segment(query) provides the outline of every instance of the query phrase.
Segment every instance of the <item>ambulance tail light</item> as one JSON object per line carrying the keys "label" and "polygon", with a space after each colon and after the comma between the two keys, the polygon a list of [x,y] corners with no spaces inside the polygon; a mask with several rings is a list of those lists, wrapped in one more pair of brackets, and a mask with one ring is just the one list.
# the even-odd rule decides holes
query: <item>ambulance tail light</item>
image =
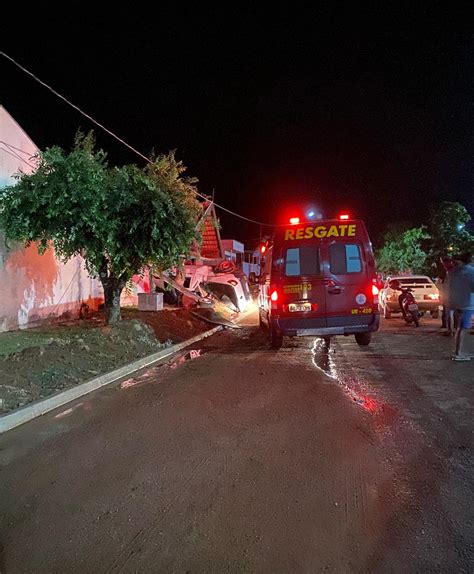
{"label": "ambulance tail light", "polygon": [[272,310],[278,309],[278,305],[279,295],[278,291],[275,287],[271,287],[270,289],[270,293],[271,309],[274,309]]}
{"label": "ambulance tail light", "polygon": [[373,303],[374,305],[378,305],[379,301],[379,288],[375,285],[373,284],[371,288],[372,290],[373,299]]}

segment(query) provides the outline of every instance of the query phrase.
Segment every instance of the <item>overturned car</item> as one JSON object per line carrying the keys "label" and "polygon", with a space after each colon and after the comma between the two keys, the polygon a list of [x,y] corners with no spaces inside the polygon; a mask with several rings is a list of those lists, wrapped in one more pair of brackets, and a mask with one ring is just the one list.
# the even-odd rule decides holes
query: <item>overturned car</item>
{"label": "overturned car", "polygon": [[237,268],[233,262],[225,260],[215,266],[207,265],[192,265],[186,264],[184,267],[184,282],[183,286],[191,291],[207,292],[237,312],[242,312],[246,311],[251,300],[251,296],[247,277]]}

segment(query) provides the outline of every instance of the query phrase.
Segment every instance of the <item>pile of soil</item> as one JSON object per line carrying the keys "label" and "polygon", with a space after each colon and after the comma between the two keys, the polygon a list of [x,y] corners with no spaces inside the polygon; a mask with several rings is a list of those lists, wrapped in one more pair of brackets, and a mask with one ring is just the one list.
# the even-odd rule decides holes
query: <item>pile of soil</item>
{"label": "pile of soil", "polygon": [[122,309],[122,321],[113,326],[105,326],[101,314],[92,315],[86,319],[72,323],[51,325],[37,328],[0,334],[0,414],[4,414],[24,405],[104,374],[163,348],[189,339],[211,329],[212,325],[195,316],[190,309],[176,308],[153,312],[143,312],[133,309]]}

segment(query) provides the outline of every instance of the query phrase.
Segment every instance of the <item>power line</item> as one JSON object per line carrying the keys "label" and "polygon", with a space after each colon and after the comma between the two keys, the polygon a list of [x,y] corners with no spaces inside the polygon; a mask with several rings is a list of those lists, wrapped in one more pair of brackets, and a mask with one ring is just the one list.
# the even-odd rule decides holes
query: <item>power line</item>
{"label": "power line", "polygon": [[[0,149],[14,158],[24,163],[34,170],[38,166],[35,166],[30,163],[23,157],[20,156],[19,152],[26,154],[24,151],[0,139]],[[1,146],[6,146],[2,148]],[[27,156],[30,157],[32,156]]]}
{"label": "power line", "polygon": [[[17,62],[11,57],[2,51],[0,51],[0,54],[9,60],[23,71],[29,75],[35,80],[46,88],[96,125],[132,151],[148,163],[151,163],[151,160],[103,125],[70,101],[65,97],[55,90]],[[270,227],[275,227],[278,225],[272,224],[264,223],[245,217],[214,202],[213,202],[215,206],[230,214],[242,219],[258,225]],[[202,194],[194,190],[195,194],[208,202],[209,198]]]}

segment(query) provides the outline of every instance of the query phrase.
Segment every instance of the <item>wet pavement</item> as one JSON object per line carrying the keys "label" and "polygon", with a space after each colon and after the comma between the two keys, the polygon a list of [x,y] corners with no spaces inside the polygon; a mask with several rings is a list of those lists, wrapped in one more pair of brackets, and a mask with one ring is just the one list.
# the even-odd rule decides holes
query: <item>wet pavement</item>
{"label": "wet pavement", "polygon": [[255,326],[255,315],[249,314],[240,323],[241,329],[222,332],[160,364],[0,436],[1,572],[308,572],[363,573],[473,572],[473,405],[474,363],[452,363],[453,340],[442,335],[438,320],[422,319],[420,328],[406,326],[397,318],[384,322],[369,347],[359,347],[351,336],[333,339],[328,350],[321,339],[289,340],[280,351],[271,350],[265,335]]}

